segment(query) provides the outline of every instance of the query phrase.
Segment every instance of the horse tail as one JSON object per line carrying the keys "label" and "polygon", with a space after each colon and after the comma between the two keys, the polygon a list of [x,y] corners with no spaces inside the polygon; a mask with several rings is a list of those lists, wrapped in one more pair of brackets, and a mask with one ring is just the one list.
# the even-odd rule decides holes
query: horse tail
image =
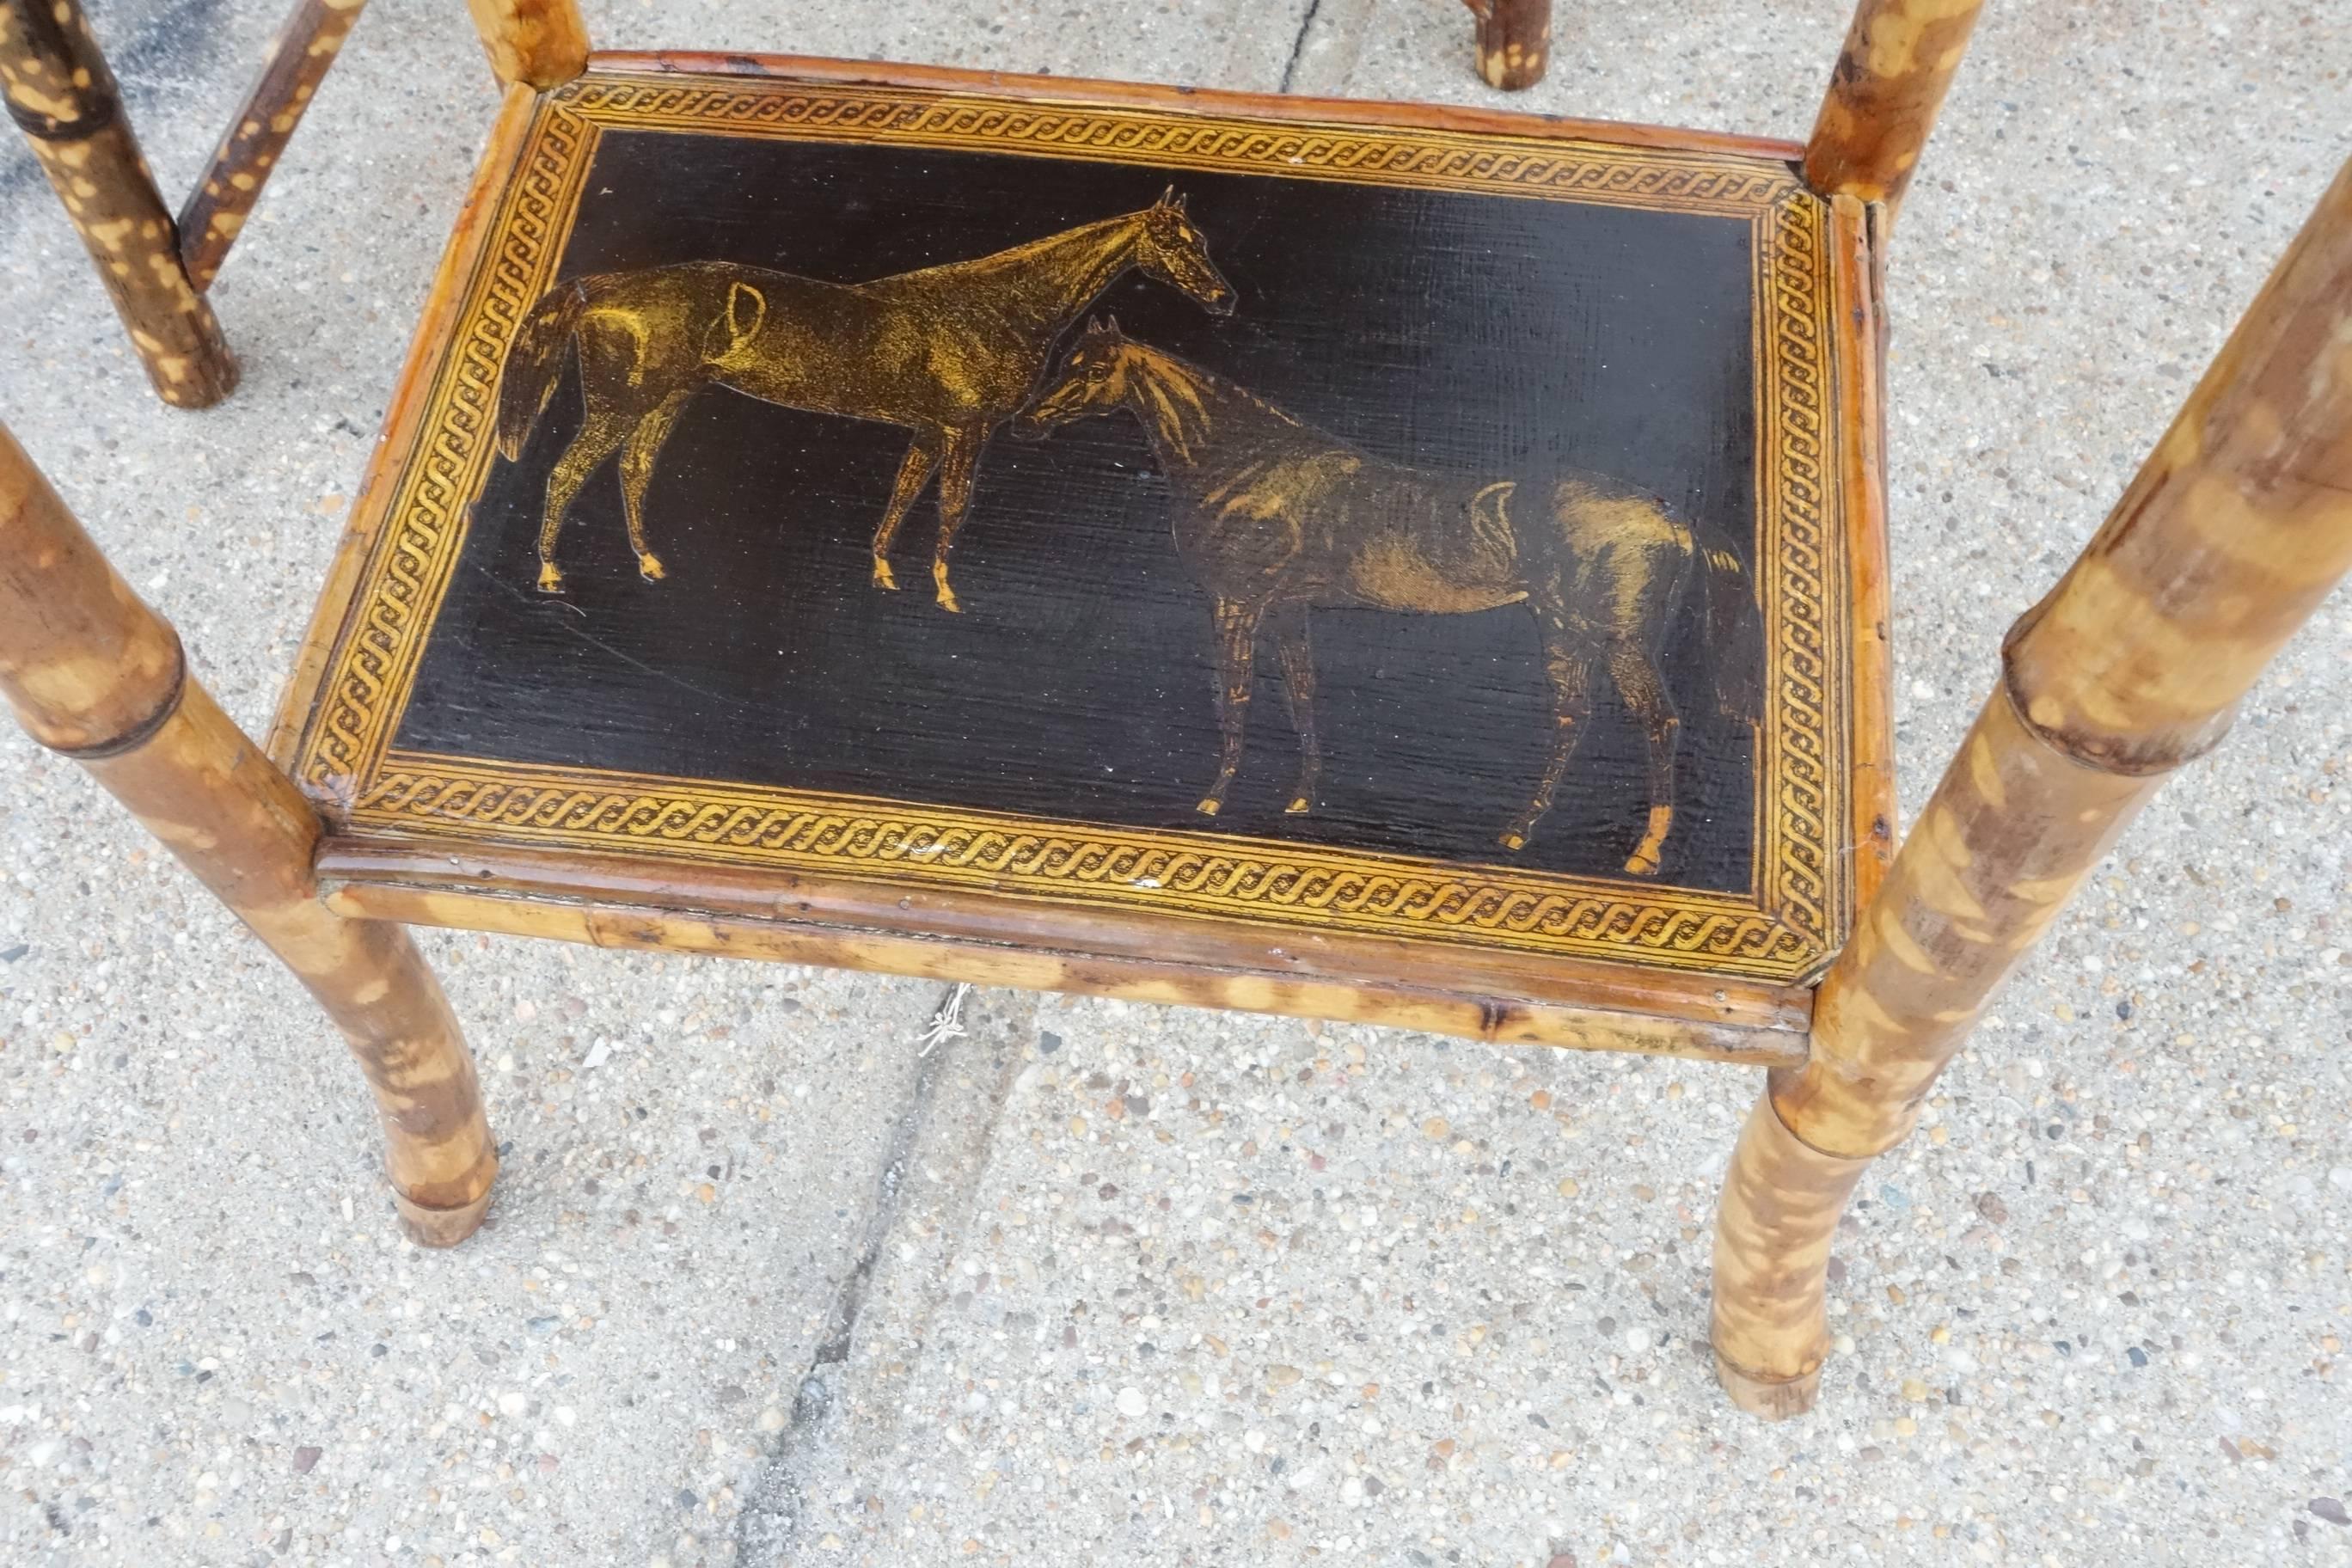
{"label": "horse tail", "polygon": [[531,428],[551,398],[560,374],[563,352],[571,342],[587,301],[586,280],[576,280],[543,296],[527,313],[518,329],[505,363],[497,416],[498,450],[509,463],[518,459]]}
{"label": "horse tail", "polygon": [[1726,718],[1755,723],[1761,719],[1761,682],[1760,609],[1752,574],[1725,532],[1710,526],[1697,530],[1697,545],[1702,566],[1709,663],[1713,670],[1718,709]]}

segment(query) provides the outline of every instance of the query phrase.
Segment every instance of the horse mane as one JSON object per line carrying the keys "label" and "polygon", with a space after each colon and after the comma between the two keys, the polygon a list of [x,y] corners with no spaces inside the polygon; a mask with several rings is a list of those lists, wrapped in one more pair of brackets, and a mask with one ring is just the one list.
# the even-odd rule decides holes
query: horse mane
{"label": "horse mane", "polygon": [[1139,222],[1142,215],[1140,211],[1097,220],[979,257],[941,263],[896,275],[890,281],[952,274],[981,275],[1023,267],[1034,262],[1038,256],[1066,248],[1083,237],[1104,234],[1113,228]]}
{"label": "horse mane", "polygon": [[1213,435],[1213,410],[1236,405],[1283,426],[1306,429],[1303,422],[1255,394],[1196,365],[1130,339],[1127,345],[1136,352],[1136,364],[1149,374],[1133,376],[1133,398],[1136,411],[1153,436],[1189,465],[1199,444]]}

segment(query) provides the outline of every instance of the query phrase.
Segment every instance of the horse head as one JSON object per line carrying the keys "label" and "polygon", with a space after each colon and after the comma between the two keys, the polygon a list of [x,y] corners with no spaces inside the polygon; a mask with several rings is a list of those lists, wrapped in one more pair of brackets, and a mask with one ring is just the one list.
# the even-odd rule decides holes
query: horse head
{"label": "horse head", "polygon": [[1135,344],[1120,331],[1114,316],[1108,321],[1091,320],[1061,369],[1012,419],[1011,429],[1016,439],[1040,441],[1055,427],[1077,418],[1115,411],[1127,402]]}
{"label": "horse head", "polygon": [[1234,313],[1237,294],[1209,258],[1205,237],[1187,216],[1185,200],[1171,185],[1157,204],[1137,215],[1136,263],[1145,273],[1189,295],[1211,313],[1222,317]]}

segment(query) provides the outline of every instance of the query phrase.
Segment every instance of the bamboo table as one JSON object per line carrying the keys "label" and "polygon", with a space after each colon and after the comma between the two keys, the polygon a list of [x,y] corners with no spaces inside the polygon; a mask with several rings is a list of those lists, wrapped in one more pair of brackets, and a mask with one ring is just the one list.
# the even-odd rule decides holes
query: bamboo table
{"label": "bamboo table", "polygon": [[[382,1108],[394,1196],[420,1240],[455,1244],[481,1221],[498,1164],[460,1030],[401,926],[432,924],[1401,1025],[1505,1043],[1679,1054],[1767,1069],[1718,1209],[1713,1341],[1723,1382],[1744,1407],[1784,1416],[1813,1402],[1824,1351],[1824,1272],[1838,1214],[1870,1161],[1898,1143],[1992,992],[2166,775],[2215,745],[2255,675],[2352,563],[2352,171],[2337,181],[2104,529],[2009,638],[1990,699],[1898,855],[1888,752],[1880,277],[1896,209],[1976,12],[1959,0],[1864,0],[1808,145],[1424,108],[1276,99],[804,59],[591,54],[568,4],[474,4],[508,93],[265,756],[218,712],[166,626],[114,575],[15,444],[0,439],[0,685],[36,739],[85,763],[298,973],[347,1036]],[[92,240],[180,330],[150,356],[162,385],[219,388],[217,337],[190,286],[218,250],[157,251],[152,216],[100,220]],[[136,148],[107,133],[96,69],[68,97],[32,91],[60,188]],[[69,59],[87,39],[8,8],[17,35]],[[233,234],[232,177],[197,233]]]}

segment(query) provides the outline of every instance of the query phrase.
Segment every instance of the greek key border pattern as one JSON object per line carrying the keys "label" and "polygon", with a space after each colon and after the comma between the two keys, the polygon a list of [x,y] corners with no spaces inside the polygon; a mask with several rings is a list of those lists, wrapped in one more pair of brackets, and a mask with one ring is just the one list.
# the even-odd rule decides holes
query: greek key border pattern
{"label": "greek key border pattern", "polygon": [[1668,900],[1607,889],[1466,875],[1456,866],[1318,851],[1262,841],[1049,822],[850,797],[797,795],[744,786],[710,785],[395,752],[358,805],[354,819],[515,843],[667,849],[736,866],[752,861],[904,882],[911,871],[928,881],[1085,897],[1168,913],[1282,915],[1286,924],[1318,923],[1419,936],[1510,936],[1510,947],[1621,956],[1631,947],[1654,961],[1776,976],[1811,951],[1801,935],[1734,896],[1696,894]]}
{"label": "greek key border pattern", "polygon": [[492,447],[498,380],[515,329],[552,275],[595,138],[592,124],[559,110],[542,114],[531,131],[473,279],[452,350],[439,367],[425,418],[404,463],[376,553],[362,581],[359,612],[346,626],[303,743],[296,776],[316,797],[348,802],[354,782],[371,775],[397,725],[407,687],[463,542],[467,510],[478,491]]}
{"label": "greek key border pattern", "polygon": [[[1826,867],[1835,769],[1827,703],[1832,678],[1823,572],[1836,536],[1827,519],[1830,464],[1822,215],[1783,176],[1654,155],[1639,179],[1600,170],[1614,152],[1570,142],[1555,154],[1532,139],[1483,158],[1415,141],[1486,141],[1368,128],[1360,140],[1318,127],[1238,127],[1133,110],[940,100],[940,95],[758,82],[707,84],[590,77],[551,100],[530,131],[472,279],[459,323],[303,741],[297,773],[309,792],[354,826],[803,867],[848,875],[983,885],[998,890],[1207,916],[1316,923],[1689,969],[1792,979],[1825,952],[1833,901]],[[1517,874],[1304,847],[1014,819],[881,801],[823,801],[785,792],[518,765],[386,754],[489,456],[498,376],[515,327],[551,276],[601,124],[695,130],[877,140],[876,124],[902,129],[893,140],[1024,141],[1043,153],[1127,160],[1253,164],[1296,176],[1310,153],[1346,177],[1687,208],[1708,172],[1720,175],[1706,207],[1749,216],[1759,246],[1771,245],[1769,346],[1782,417],[1771,431],[1780,485],[1765,501],[1782,540],[1777,596],[1783,636],[1770,655],[1770,729],[1783,761],[1759,901],[1528,872]]]}
{"label": "greek key border pattern", "polygon": [[1359,125],[1255,121],[1108,105],[986,99],[920,89],[866,88],[845,84],[590,74],[562,90],[561,102],[595,121],[618,127],[956,147],[983,145],[995,152],[1358,181],[1742,215],[1770,207],[1797,185],[1792,172],[1770,163],[1558,139]]}
{"label": "greek key border pattern", "polygon": [[1779,589],[1769,667],[1772,705],[1759,746],[1758,773],[1777,785],[1762,855],[1765,903],[1825,952],[1831,945],[1838,899],[1828,858],[1845,777],[1832,718],[1843,695],[1833,643],[1832,573],[1842,537],[1834,510],[1833,400],[1828,363],[1826,215],[1819,203],[1801,198],[1784,202],[1770,220],[1757,225],[1755,242],[1763,253],[1761,278],[1774,406],[1759,438],[1772,441],[1769,479],[1758,489],[1765,522],[1759,554],[1773,563]]}

